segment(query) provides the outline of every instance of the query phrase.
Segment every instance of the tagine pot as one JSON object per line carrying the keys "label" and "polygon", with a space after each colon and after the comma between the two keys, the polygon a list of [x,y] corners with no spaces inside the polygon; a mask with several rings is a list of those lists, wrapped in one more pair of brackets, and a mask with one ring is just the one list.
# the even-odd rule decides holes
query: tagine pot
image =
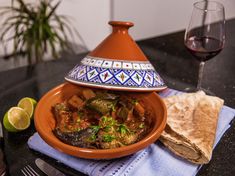
{"label": "tagine pot", "polygon": [[152,65],[138,46],[128,33],[128,29],[134,25],[133,23],[129,22],[113,21],[109,22],[113,29],[111,34],[105,39],[91,52],[76,65],[65,77],[66,81],[73,83],[83,86],[87,86],[97,88],[118,90],[127,91],[140,91],[144,92],[149,91],[160,91],[166,88],[166,86],[163,80]]}

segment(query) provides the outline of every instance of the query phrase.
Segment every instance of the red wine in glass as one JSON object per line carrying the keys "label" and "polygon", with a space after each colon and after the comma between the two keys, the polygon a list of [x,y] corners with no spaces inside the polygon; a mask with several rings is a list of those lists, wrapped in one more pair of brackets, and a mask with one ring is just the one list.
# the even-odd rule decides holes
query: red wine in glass
{"label": "red wine in glass", "polygon": [[213,58],[220,53],[224,46],[225,40],[225,14],[223,5],[221,3],[214,1],[202,1],[194,3],[193,8],[191,19],[185,33],[184,43],[187,49],[200,63],[199,67],[198,82],[196,90],[203,90],[209,94],[213,94],[206,90],[201,87],[203,71],[204,67],[206,61]]}
{"label": "red wine in glass", "polygon": [[204,37],[191,36],[193,37],[188,38],[188,39],[185,44],[186,47],[191,54],[194,55],[197,60],[202,61],[206,61],[214,57],[218,54],[220,53],[220,52],[223,48],[224,43],[216,38],[203,36]]}

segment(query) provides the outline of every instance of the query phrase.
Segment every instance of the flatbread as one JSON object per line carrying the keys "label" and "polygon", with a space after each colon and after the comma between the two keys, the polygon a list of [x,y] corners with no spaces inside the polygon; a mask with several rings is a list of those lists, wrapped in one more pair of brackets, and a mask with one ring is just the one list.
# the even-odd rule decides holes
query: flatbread
{"label": "flatbread", "polygon": [[176,154],[194,163],[201,164],[208,163],[210,160],[214,143],[217,124],[219,113],[223,105],[224,101],[220,98],[206,95],[203,91],[200,91],[195,93],[182,94],[169,97],[165,98],[164,101],[166,105],[168,114],[167,121],[167,125],[165,129],[160,138],[163,144]]}

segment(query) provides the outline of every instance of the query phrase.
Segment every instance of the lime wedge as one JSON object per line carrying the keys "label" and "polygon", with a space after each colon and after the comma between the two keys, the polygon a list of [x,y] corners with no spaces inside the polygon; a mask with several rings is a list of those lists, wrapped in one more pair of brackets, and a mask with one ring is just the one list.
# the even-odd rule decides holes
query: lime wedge
{"label": "lime wedge", "polygon": [[27,112],[23,109],[19,107],[11,107],[5,115],[4,114],[3,124],[7,131],[14,132],[21,131],[28,128],[30,124],[30,118]]}
{"label": "lime wedge", "polygon": [[37,101],[32,98],[28,97],[24,97],[26,98],[23,98],[19,101],[17,106],[25,110],[28,114],[31,119],[33,118],[34,109],[35,109],[37,102]]}

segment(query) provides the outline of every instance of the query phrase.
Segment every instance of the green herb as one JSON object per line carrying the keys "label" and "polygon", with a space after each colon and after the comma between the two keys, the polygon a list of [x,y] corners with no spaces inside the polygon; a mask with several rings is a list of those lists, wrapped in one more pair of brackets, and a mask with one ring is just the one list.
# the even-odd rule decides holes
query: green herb
{"label": "green herb", "polygon": [[115,104],[113,104],[112,107],[112,111],[115,112],[116,112]]}
{"label": "green herb", "polygon": [[98,132],[100,128],[100,126],[90,126],[90,128],[95,132],[93,133],[98,133]]}
{"label": "green herb", "polygon": [[102,137],[104,142],[112,142],[116,137],[112,135],[108,134],[104,134],[103,137]]}
{"label": "green herb", "polygon": [[96,135],[94,134],[89,137],[89,141],[95,142],[96,140]]}
{"label": "green herb", "polygon": [[139,126],[139,128],[144,128],[145,127],[144,123],[141,123]]}
{"label": "green herb", "polygon": [[111,128],[110,126],[105,126],[104,129],[105,132],[109,132]]}
{"label": "green herb", "polygon": [[130,131],[126,125],[122,124],[120,124],[118,130],[121,134],[126,134],[127,132],[131,132]]}
{"label": "green herb", "polygon": [[79,123],[81,122],[81,119],[79,117],[76,122]]}
{"label": "green herb", "polygon": [[138,102],[138,100],[136,99],[132,99],[131,103],[134,105],[136,105]]}
{"label": "green herb", "polygon": [[103,116],[101,118],[101,125],[102,127],[111,126],[109,127],[116,125],[117,121],[116,123],[116,120],[111,117]]}
{"label": "green herb", "polygon": [[101,119],[101,121],[105,123],[106,122],[108,117],[104,116],[102,116]]}

